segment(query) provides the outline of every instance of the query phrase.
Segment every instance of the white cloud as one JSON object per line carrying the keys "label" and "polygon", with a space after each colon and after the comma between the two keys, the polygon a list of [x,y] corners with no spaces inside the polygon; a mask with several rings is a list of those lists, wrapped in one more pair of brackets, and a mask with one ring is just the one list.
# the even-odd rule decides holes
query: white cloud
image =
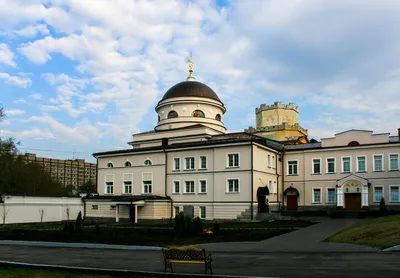
{"label": "white cloud", "polygon": [[56,139],[56,138],[50,131],[44,130],[38,128],[34,128],[34,129],[25,130],[21,131],[16,131],[4,130],[3,133],[6,136],[11,136],[15,138],[22,139],[26,139],[26,138],[39,140],[43,140],[47,139],[52,140]]}
{"label": "white cloud", "polygon": [[46,24],[36,24],[38,25],[34,25],[28,26],[22,29],[15,31],[15,35],[16,34],[20,36],[31,38],[36,37],[38,34],[45,35],[49,34],[49,31]]}
{"label": "white cloud", "polygon": [[42,95],[37,93],[33,93],[35,94],[31,94],[29,97],[36,100],[41,100],[42,99]]}
{"label": "white cloud", "polygon": [[7,116],[15,116],[24,115],[25,113],[26,112],[20,109],[13,109],[11,110],[6,110],[5,113]]}
{"label": "white cloud", "polygon": [[30,87],[31,83],[32,83],[31,79],[22,75],[23,76],[12,76],[7,73],[1,72],[0,73],[0,79],[4,79],[6,84],[14,85],[22,88],[26,88]]}
{"label": "white cloud", "polygon": [[20,103],[24,103],[24,104],[28,103],[25,99],[21,98],[18,99],[13,102],[17,104]]}
{"label": "white cloud", "polygon": [[0,43],[0,62],[12,67],[16,67],[16,64],[14,60],[15,56],[13,52],[9,49],[8,45],[4,43]]}

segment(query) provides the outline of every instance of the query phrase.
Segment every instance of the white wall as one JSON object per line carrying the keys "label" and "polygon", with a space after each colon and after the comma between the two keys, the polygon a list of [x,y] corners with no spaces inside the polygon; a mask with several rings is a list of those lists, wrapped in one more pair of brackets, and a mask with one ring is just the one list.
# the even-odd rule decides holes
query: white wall
{"label": "white wall", "polygon": [[56,222],[66,220],[75,220],[79,212],[82,211],[82,218],[84,215],[82,198],[78,197],[45,197],[23,196],[3,196],[3,203],[0,203],[0,223],[3,224],[3,218],[5,213],[5,224],[26,223],[41,223],[41,211],[43,211],[43,222]]}

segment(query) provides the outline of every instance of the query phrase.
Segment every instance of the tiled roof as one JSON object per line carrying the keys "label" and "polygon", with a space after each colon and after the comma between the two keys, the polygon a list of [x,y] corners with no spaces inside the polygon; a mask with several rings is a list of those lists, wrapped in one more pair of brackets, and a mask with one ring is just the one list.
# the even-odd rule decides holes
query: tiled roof
{"label": "tiled roof", "polygon": [[317,142],[319,143],[300,144],[294,145],[286,145],[284,146],[284,150],[293,150],[310,149],[321,148],[321,142]]}
{"label": "tiled roof", "polygon": [[400,136],[390,136],[389,138],[389,142],[393,143],[400,142]]}

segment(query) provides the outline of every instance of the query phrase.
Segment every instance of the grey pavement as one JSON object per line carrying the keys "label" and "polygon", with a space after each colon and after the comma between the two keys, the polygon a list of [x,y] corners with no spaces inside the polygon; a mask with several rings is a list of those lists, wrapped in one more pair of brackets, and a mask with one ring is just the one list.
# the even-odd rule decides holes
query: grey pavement
{"label": "grey pavement", "polygon": [[400,245],[398,245],[388,248],[387,248],[382,251],[393,252],[400,252]]}

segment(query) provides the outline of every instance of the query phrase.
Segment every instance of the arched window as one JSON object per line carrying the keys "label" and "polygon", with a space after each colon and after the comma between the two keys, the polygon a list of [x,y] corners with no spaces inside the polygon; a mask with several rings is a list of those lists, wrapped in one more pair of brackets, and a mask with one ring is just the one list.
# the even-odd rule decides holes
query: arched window
{"label": "arched window", "polygon": [[158,117],[158,122],[160,122],[161,118],[159,114]]}
{"label": "arched window", "polygon": [[113,163],[109,162],[108,164],[107,162],[107,168],[113,168]]}
{"label": "arched window", "polygon": [[215,116],[215,120],[221,121],[221,116],[222,115],[218,114]]}
{"label": "arched window", "polygon": [[356,146],[360,145],[359,142],[355,141],[351,141],[348,145],[349,146]]}
{"label": "arched window", "polygon": [[144,165],[147,166],[151,166],[152,164],[151,160],[147,159],[144,161]]}
{"label": "arched window", "polygon": [[169,119],[173,118],[177,118],[178,117],[178,113],[175,111],[173,110],[169,112],[167,118]]}
{"label": "arched window", "polygon": [[205,115],[203,111],[199,110],[195,110],[194,112],[193,110],[192,116],[194,117],[198,117],[205,118]]}
{"label": "arched window", "polygon": [[124,165],[126,167],[132,167],[132,165],[130,161],[126,161]]}

